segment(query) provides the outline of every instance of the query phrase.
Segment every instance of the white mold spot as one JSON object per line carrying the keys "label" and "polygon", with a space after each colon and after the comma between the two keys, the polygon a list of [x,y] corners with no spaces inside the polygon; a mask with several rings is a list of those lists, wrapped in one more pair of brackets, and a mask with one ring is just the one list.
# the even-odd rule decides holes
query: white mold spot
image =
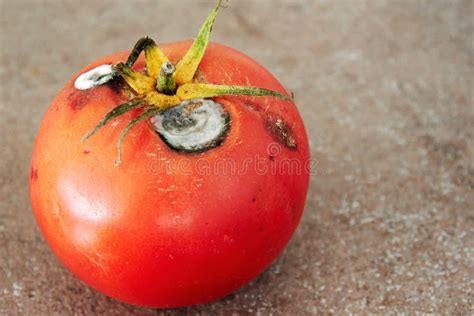
{"label": "white mold spot", "polygon": [[188,152],[194,152],[203,151],[218,146],[224,138],[229,128],[229,115],[222,105],[211,100],[199,99],[195,99],[182,102],[176,106],[153,117],[151,121],[157,131],[172,148]]}
{"label": "white mold spot", "polygon": [[80,75],[75,81],[74,86],[77,90],[86,90],[103,84],[109,81],[113,78],[113,70],[112,65],[108,64],[104,64],[90,70]]}

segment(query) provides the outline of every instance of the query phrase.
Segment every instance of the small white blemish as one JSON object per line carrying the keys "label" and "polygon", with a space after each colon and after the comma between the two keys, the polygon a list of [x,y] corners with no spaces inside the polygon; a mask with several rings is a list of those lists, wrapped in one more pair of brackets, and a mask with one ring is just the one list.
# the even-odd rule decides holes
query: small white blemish
{"label": "small white blemish", "polygon": [[74,87],[78,90],[86,90],[103,84],[109,81],[113,78],[113,70],[112,65],[108,64],[104,64],[92,69],[89,71],[82,74],[75,80]]}

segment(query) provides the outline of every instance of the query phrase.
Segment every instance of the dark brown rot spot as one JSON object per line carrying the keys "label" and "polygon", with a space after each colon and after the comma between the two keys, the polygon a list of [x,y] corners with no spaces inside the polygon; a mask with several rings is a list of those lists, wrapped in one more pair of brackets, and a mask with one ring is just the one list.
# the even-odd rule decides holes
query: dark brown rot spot
{"label": "dark brown rot spot", "polygon": [[38,176],[38,170],[36,168],[32,167],[30,171],[30,180],[37,180]]}
{"label": "dark brown rot spot", "polygon": [[74,111],[78,111],[82,109],[89,101],[91,97],[92,93],[88,90],[79,90],[71,93],[68,98],[70,108]]}
{"label": "dark brown rot spot", "polygon": [[265,128],[273,137],[277,141],[281,144],[288,148],[292,150],[296,150],[297,145],[292,128],[280,117],[276,116],[266,116],[264,119]]}

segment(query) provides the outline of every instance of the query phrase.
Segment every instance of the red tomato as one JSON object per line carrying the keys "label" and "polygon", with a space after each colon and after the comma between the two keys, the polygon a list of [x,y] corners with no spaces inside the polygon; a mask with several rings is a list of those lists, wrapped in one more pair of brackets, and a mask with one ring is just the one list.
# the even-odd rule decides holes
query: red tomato
{"label": "red tomato", "polygon": [[[116,299],[133,304],[154,307],[174,307],[207,302],[225,296],[256,277],[279,255],[297,226],[303,211],[308,184],[307,164],[309,157],[307,138],[303,124],[294,103],[270,97],[250,97],[236,96],[215,98],[230,114],[230,128],[223,142],[216,147],[200,153],[185,153],[170,148],[157,134],[149,122],[142,122],[136,125],[124,141],[122,163],[118,166],[113,164],[117,154],[117,140],[121,131],[141,110],[134,110],[116,118],[85,143],[80,141],[110,110],[129,98],[118,83],[110,83],[87,90],[75,90],[74,81],[78,75],[102,64],[114,64],[126,60],[128,51],[100,59],[83,69],[67,83],[51,104],[43,120],[36,139],[31,163],[30,186],[31,203],[38,223],[51,248],[68,269],[90,286]],[[269,72],[245,55],[222,45],[210,44],[199,67],[202,80],[212,83],[257,86],[285,93],[284,89]],[[190,41],[160,45],[171,61],[177,62],[191,45]],[[133,69],[143,69],[144,61],[142,56]]]}

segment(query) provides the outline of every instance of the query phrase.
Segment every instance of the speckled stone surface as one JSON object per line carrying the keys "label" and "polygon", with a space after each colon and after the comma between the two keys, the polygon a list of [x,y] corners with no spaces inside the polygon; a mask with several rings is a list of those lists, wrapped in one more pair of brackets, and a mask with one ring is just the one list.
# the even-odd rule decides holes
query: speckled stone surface
{"label": "speckled stone surface", "polygon": [[123,315],[127,314],[190,315],[294,315],[368,313],[392,314],[410,312],[467,315],[474,313],[474,200],[473,1],[400,0],[384,1],[295,1],[234,1],[218,18],[213,39],[245,52],[270,69],[295,96],[307,127],[313,155],[318,161],[316,173],[312,178],[304,217],[290,244],[276,262],[255,281],[224,300],[203,306],[163,311],[147,310],[116,302],[87,287],[66,271],[49,250],[34,221],[28,199],[28,173],[31,147],[42,115],[51,99],[74,72],[98,57],[129,48],[140,36],[148,34],[162,42],[193,37],[214,1],[110,1],[0,0],[0,127],[0,315]]}

